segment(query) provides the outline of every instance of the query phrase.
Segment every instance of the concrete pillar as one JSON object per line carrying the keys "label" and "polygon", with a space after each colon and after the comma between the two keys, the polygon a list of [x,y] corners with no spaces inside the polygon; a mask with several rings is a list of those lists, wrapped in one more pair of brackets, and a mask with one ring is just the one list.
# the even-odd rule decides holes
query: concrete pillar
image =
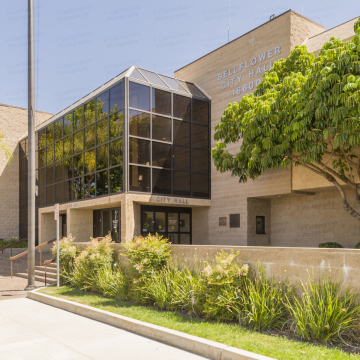
{"label": "concrete pillar", "polygon": [[67,230],[68,234],[72,234],[73,238],[75,238],[75,242],[88,242],[93,235],[93,209],[67,209]]}
{"label": "concrete pillar", "polygon": [[133,200],[129,195],[125,194],[124,200],[121,203],[121,243],[131,239],[135,236],[140,236],[141,232],[141,205]]}

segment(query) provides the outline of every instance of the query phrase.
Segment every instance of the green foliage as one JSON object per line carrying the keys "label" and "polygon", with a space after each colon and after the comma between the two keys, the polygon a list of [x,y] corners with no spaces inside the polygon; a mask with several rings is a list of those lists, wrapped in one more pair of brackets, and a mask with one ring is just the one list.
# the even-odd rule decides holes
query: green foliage
{"label": "green foliage", "polygon": [[209,264],[204,268],[202,272],[205,282],[205,296],[206,298],[203,311],[208,318],[228,321],[232,321],[236,319],[236,315],[231,309],[232,304],[237,301],[244,286],[244,280],[247,274],[249,268],[247,264],[243,265],[235,261],[239,253],[233,251],[229,254],[221,250],[215,257],[215,264]]}
{"label": "green foliage", "polygon": [[121,254],[126,257],[136,278],[150,278],[153,274],[155,272],[163,269],[170,257],[170,248],[168,243],[168,239],[164,239],[157,234],[155,235],[149,235],[145,237],[136,237],[130,241],[128,241],[123,245],[124,249]]}
{"label": "green foliage", "polygon": [[355,245],[355,249],[360,249],[360,242],[359,242]]}
{"label": "green foliage", "polygon": [[359,329],[360,306],[357,295],[353,294],[348,288],[344,288],[339,280],[333,281],[327,276],[323,276],[320,280],[316,280],[309,278],[307,283],[300,282],[302,294],[288,301],[288,308],[293,320],[293,325],[297,334],[302,338],[308,340],[316,340],[322,342],[340,341],[344,337],[351,338],[355,335],[355,331]]}
{"label": "green foliage", "polygon": [[328,242],[324,243],[321,243],[319,244],[319,248],[342,248],[344,247],[340,244],[336,242]]}
{"label": "green foliage", "polygon": [[[7,246],[8,245],[15,243],[16,241],[20,240],[19,237],[13,236],[12,238],[8,239],[4,239],[3,244],[3,246],[2,245],[2,243],[0,243],[0,247]],[[27,241],[23,241],[13,246],[13,248],[27,248],[28,246],[28,245]]]}
{"label": "green foliage", "polygon": [[[356,189],[355,179],[356,161],[360,161],[359,157],[355,154],[360,144],[360,33],[358,20],[356,24],[358,34],[349,42],[345,43],[338,39],[332,38],[322,47],[318,59],[308,52],[305,46],[297,46],[289,54],[288,58],[276,61],[272,69],[264,75],[254,94],[245,95],[238,103],[229,104],[225,110],[220,123],[216,125],[214,138],[219,141],[211,152],[216,168],[222,172],[230,171],[233,176],[239,177],[239,182],[245,182],[249,179],[256,179],[268,169],[288,168],[291,164],[309,166],[330,181],[335,177]],[[239,151],[231,154],[227,151],[227,145],[240,142]],[[333,156],[328,167],[322,162],[325,155]],[[360,219],[360,215],[353,211],[351,215]]]}

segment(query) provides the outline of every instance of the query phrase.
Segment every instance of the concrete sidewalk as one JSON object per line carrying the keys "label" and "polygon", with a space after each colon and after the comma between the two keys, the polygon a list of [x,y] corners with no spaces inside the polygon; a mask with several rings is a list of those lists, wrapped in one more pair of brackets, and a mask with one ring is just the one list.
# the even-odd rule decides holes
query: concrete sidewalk
{"label": "concrete sidewalk", "polygon": [[[27,293],[28,292],[24,291],[24,290],[28,283],[27,279],[15,276],[14,275],[12,279],[10,276],[6,276],[0,275],[0,300],[6,300],[26,297]],[[35,285],[39,287],[45,286],[43,282],[35,281]]]}
{"label": "concrete sidewalk", "polygon": [[0,359],[5,360],[16,359],[33,360],[67,359],[71,360],[84,359],[109,359],[164,360],[200,360],[205,358],[141,336],[47,305],[28,299],[24,298],[0,302]]}

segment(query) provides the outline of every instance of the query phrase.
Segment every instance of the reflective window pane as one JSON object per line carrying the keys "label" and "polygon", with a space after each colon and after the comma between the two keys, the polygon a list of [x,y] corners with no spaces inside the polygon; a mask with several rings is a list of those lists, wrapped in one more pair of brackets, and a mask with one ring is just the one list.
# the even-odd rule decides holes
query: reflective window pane
{"label": "reflective window pane", "polygon": [[39,207],[47,206],[46,205],[46,187],[42,188],[40,188],[39,191]]}
{"label": "reflective window pane", "polygon": [[83,108],[82,106],[73,111],[73,130],[74,132],[82,128],[83,126]]}
{"label": "reflective window pane", "polygon": [[46,148],[39,150],[39,168],[40,168],[46,165]]}
{"label": "reflective window pane", "polygon": [[150,165],[150,141],[133,138],[129,138],[129,157],[130,163],[132,163],[144,165]]}
{"label": "reflective window pane", "polygon": [[130,167],[129,165],[129,177],[130,191],[149,192],[150,192],[150,168],[147,168],[135,166],[131,165]]}
{"label": "reflective window pane", "polygon": [[83,181],[83,177],[79,177],[81,178],[73,179],[73,200],[79,200],[83,198],[84,196]]}
{"label": "reflective window pane", "polygon": [[72,201],[72,180],[69,180],[64,182],[64,202]]}
{"label": "reflective window pane", "polygon": [[40,130],[39,129],[38,136],[38,143],[39,149],[45,147],[46,145],[46,129],[44,128]]}
{"label": "reflective window pane", "polygon": [[155,232],[158,233],[162,233],[166,232],[166,213],[164,212],[155,212]]}
{"label": "reflective window pane", "polygon": [[64,139],[64,158],[66,158],[73,155],[73,137],[72,135],[65,138]]}
{"label": "reflective window pane", "polygon": [[46,185],[52,185],[54,182],[54,167],[55,166],[51,165],[47,167],[46,172],[47,182],[46,180]]}
{"label": "reflective window pane", "polygon": [[169,118],[164,117],[156,115],[152,115],[152,138],[155,139],[165,141],[171,141],[171,119]]}
{"label": "reflective window pane", "polygon": [[55,123],[55,141],[57,141],[63,137],[63,118],[62,118],[56,122]]}
{"label": "reflective window pane", "polygon": [[50,206],[54,205],[54,187],[53,185],[46,187],[46,206]]}
{"label": "reflective window pane", "polygon": [[191,145],[190,140],[191,142],[190,131],[190,123],[184,122],[183,121],[173,120],[173,130],[174,132],[173,136],[173,140],[174,144],[185,145],[189,146]]}
{"label": "reflective window pane", "polygon": [[123,139],[118,139],[120,140],[117,140],[110,142],[110,167],[117,165],[119,165],[123,163]]}
{"label": "reflective window pane", "polygon": [[193,189],[193,196],[196,197],[209,197],[209,179],[208,175],[204,174],[193,174],[193,185],[192,183]]}
{"label": "reflective window pane", "polygon": [[205,125],[209,125],[209,104],[208,102],[200,101],[202,100],[193,99],[193,106],[192,121],[198,123]]}
{"label": "reflective window pane", "polygon": [[153,169],[152,172],[153,175],[152,180],[152,184],[153,188],[152,191],[153,193],[162,194],[171,194],[171,172],[170,170],[158,169]]}
{"label": "reflective window pane", "polygon": [[64,160],[64,179],[71,179],[73,176],[73,158],[68,158]]}
{"label": "reflective window pane", "polygon": [[73,157],[73,176],[76,177],[80,176],[84,174],[83,165],[83,154],[79,154],[79,155]]}
{"label": "reflective window pane", "polygon": [[147,79],[150,83],[155,84],[166,87],[166,85],[164,82],[157,74],[147,70],[141,69],[140,70],[140,71]]}
{"label": "reflective window pane", "polygon": [[193,149],[193,171],[196,172],[208,173],[209,169],[209,151],[205,150]]}
{"label": "reflective window pane", "polygon": [[141,110],[150,111],[150,87],[136,83],[132,82],[129,82],[129,106],[133,108],[139,109]]}
{"label": "reflective window pane", "polygon": [[64,136],[69,135],[73,132],[73,117],[72,113],[67,115],[66,115],[64,119],[64,127],[63,132],[64,130]]}
{"label": "reflective window pane", "polygon": [[184,91],[184,90],[181,86],[176,79],[168,77],[164,75],[159,75],[162,80],[165,81],[165,82],[171,89],[181,91],[185,92]]}
{"label": "reflective window pane", "polygon": [[171,145],[169,144],[160,143],[156,142],[152,142],[152,166],[171,168]]}
{"label": "reflective window pane", "polygon": [[179,146],[173,146],[173,168],[179,170],[191,171],[191,149],[187,147]]}
{"label": "reflective window pane", "polygon": [[110,89],[110,113],[114,113],[123,108],[123,82],[122,82]]}
{"label": "reflective window pane", "polygon": [[110,170],[110,192],[112,193],[116,193],[123,192],[123,168],[124,167],[120,166]]}
{"label": "reflective window pane", "polygon": [[202,93],[194,84],[186,82],[187,89],[194,95],[201,97],[205,97]]}
{"label": "reflective window pane", "polygon": [[193,124],[192,127],[192,145],[195,147],[203,148],[208,149],[209,147],[209,138],[208,127],[200,125]]}
{"label": "reflective window pane", "polygon": [[[39,169],[39,185],[40,187],[44,187],[46,184],[46,167]],[[23,185],[22,188],[24,188]]]}
{"label": "reflective window pane", "polygon": [[168,235],[168,239],[171,244],[179,244],[179,234],[169,233]]}
{"label": "reflective window pane", "polygon": [[121,111],[116,113],[115,113],[110,116],[110,140],[120,137],[123,135],[123,112]]}
{"label": "reflective window pane", "polygon": [[95,196],[95,174],[91,174],[84,177],[84,198],[91,198]]}
{"label": "reflective window pane", "polygon": [[62,203],[63,201],[63,184],[62,182],[55,185],[55,203]]}
{"label": "reflective window pane", "polygon": [[154,231],[154,212],[150,211],[143,211],[142,214],[142,223],[141,228],[142,232],[146,232],[153,233]]}
{"label": "reflective window pane", "polygon": [[179,213],[169,212],[168,213],[168,232],[178,232],[179,230]]}
{"label": "reflective window pane", "polygon": [[131,135],[148,138],[150,137],[150,114],[137,111],[133,110],[129,110],[129,134]]}
{"label": "reflective window pane", "polygon": [[109,92],[107,91],[99,96],[96,100],[96,119],[100,119],[106,116],[108,116],[109,112]]}
{"label": "reflective window pane", "polygon": [[191,119],[191,98],[175,94],[173,96],[173,116],[181,119],[190,121]]}
{"label": "reflective window pane", "polygon": [[157,113],[160,114],[167,115],[171,116],[171,93],[166,91],[161,90],[154,88],[152,88],[152,111]]}
{"label": "reflective window pane", "polygon": [[54,161],[54,144],[49,146],[48,146],[46,150],[46,159],[47,165],[52,164]]}
{"label": "reflective window pane", "polygon": [[85,150],[95,147],[95,124],[92,125],[85,128]]}
{"label": "reflective window pane", "polygon": [[83,130],[80,131],[74,134],[74,155],[79,153],[82,152],[83,152],[83,147],[84,141],[83,134]]}
{"label": "reflective window pane", "polygon": [[104,118],[106,119],[101,120],[96,123],[97,145],[99,145],[108,141],[108,118]]}
{"label": "reflective window pane", "polygon": [[63,181],[63,161],[59,161],[61,162],[55,163],[55,183],[57,183]]}
{"label": "reflective window pane", "polygon": [[190,232],[191,228],[190,227],[190,214],[188,213],[180,213],[180,219],[179,223],[180,227],[180,232]]}
{"label": "reflective window pane", "polygon": [[52,124],[46,127],[46,141],[47,145],[52,144],[54,141],[54,124]]}
{"label": "reflective window pane", "polygon": [[108,193],[108,171],[103,171],[96,174],[97,179],[96,188],[96,196],[107,195]]}
{"label": "reflective window pane", "polygon": [[130,75],[130,77],[135,78],[133,79],[138,79],[143,81],[147,81],[146,80],[142,74],[140,74],[140,72],[135,68]]}
{"label": "reflective window pane", "polygon": [[173,174],[173,193],[174,195],[185,196],[190,196],[191,194],[191,174],[186,172],[182,172],[174,171]]}
{"label": "reflective window pane", "polygon": [[90,100],[84,107],[84,116],[85,126],[92,124],[95,120],[95,100]]}
{"label": "reflective window pane", "polygon": [[59,161],[63,159],[63,141],[61,140],[55,143],[55,161]]}
{"label": "reflective window pane", "polygon": [[96,148],[96,162],[97,170],[101,170],[107,168],[108,166],[108,144],[106,144],[104,145]]}
{"label": "reflective window pane", "polygon": [[95,172],[95,149],[84,153],[85,162],[84,163],[84,170],[85,174],[89,174],[90,173]]}

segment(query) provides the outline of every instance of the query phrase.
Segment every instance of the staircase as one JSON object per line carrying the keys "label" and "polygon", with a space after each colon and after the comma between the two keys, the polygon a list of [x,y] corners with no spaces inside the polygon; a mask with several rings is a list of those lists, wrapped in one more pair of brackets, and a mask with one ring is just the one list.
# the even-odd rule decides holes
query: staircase
{"label": "staircase", "polygon": [[[42,252],[42,263],[40,266],[40,257],[37,251],[35,261],[35,280],[41,282],[45,283],[45,270],[44,261],[47,260],[52,259],[51,253],[47,252]],[[27,255],[26,255],[13,261],[13,276],[28,278],[28,272]],[[11,276],[11,264],[9,259],[10,255],[9,251],[4,250],[3,254],[0,253],[0,275],[7,276]],[[46,284],[56,284],[56,275],[57,267],[55,263],[53,263],[46,266]],[[25,250],[12,249],[12,256],[19,254]]]}

